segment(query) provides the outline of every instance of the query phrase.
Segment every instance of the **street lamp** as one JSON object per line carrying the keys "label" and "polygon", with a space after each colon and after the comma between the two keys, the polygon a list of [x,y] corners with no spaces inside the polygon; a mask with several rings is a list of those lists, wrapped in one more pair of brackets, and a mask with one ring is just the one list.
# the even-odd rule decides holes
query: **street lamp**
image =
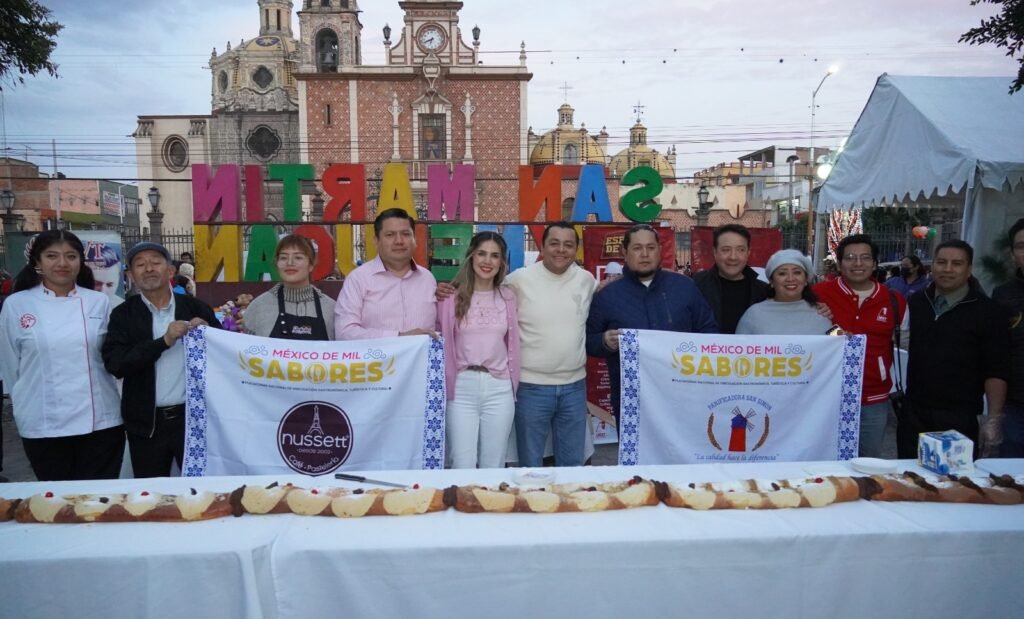
{"label": "street lamp", "polygon": [[160,197],[160,191],[155,187],[151,187],[147,195],[147,197],[152,209],[148,215],[150,226],[150,241],[157,243],[162,243],[162,222],[164,215],[159,209]]}
{"label": "street lamp", "polygon": [[814,180],[816,161],[814,140],[816,108],[816,97],[827,78],[838,71],[838,67],[834,65],[828,68],[827,72],[822,78],[816,88],[812,91],[811,114],[809,172],[809,184],[807,230],[807,251],[810,255],[814,256],[814,249],[813,245],[814,237],[814,220],[815,216],[813,195],[814,187]]}
{"label": "street lamp", "polygon": [[710,210],[713,203],[709,199],[709,191],[703,182],[697,192],[698,202],[698,207],[696,212],[697,216],[697,226],[706,226]]}
{"label": "street lamp", "polygon": [[13,210],[15,202],[15,193],[10,189],[4,189],[0,194],[0,202],[9,215]]}
{"label": "street lamp", "polygon": [[11,189],[7,188],[0,192],[0,203],[3,207],[4,211],[2,215],[3,227],[3,231],[5,235],[21,228],[21,223],[24,218],[20,215],[16,215],[13,211],[15,203],[15,194]]}
{"label": "street lamp", "polygon": [[155,187],[151,187],[147,195],[149,203],[154,211],[159,211],[160,194],[159,190]]}

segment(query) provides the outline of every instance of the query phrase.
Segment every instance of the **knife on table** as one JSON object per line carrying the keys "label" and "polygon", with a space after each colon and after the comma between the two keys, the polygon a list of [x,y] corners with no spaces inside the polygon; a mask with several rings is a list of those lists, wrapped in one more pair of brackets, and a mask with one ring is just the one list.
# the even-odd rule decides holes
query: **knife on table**
{"label": "knife on table", "polygon": [[366,477],[341,473],[336,473],[335,476],[336,479],[383,486],[399,488],[407,488],[408,485],[372,479]]}

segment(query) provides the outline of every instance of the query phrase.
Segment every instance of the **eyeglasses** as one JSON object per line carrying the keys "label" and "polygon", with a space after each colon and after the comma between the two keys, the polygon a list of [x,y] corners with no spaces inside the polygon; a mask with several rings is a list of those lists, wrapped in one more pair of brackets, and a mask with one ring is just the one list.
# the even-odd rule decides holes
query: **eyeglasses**
{"label": "eyeglasses", "polygon": [[847,254],[842,257],[843,261],[847,262],[856,263],[867,263],[875,261],[871,254]]}

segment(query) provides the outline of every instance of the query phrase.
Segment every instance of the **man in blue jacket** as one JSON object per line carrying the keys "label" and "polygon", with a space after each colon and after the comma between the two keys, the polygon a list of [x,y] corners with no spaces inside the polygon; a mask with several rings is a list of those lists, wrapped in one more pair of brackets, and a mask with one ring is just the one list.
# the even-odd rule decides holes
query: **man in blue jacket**
{"label": "man in blue jacket", "polygon": [[612,282],[596,293],[590,307],[586,328],[586,346],[588,355],[607,358],[612,393],[613,413],[618,421],[621,400],[619,366],[619,337],[621,329],[640,329],[684,332],[717,333],[718,329],[712,310],[692,280],[683,275],[662,269],[660,244],[656,230],[648,224],[638,224],[629,229],[622,240],[626,266],[622,278]]}

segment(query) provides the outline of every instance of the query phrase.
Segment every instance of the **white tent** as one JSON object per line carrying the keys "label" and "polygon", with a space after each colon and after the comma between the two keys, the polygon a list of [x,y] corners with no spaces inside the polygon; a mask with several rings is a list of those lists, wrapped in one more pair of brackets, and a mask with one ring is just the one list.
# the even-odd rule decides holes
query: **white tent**
{"label": "white tent", "polygon": [[[821,189],[817,205],[818,213],[854,206],[889,205],[952,198],[965,205],[961,237],[975,248],[976,258],[991,251],[993,238],[1004,233],[1017,218],[1024,217],[1024,92],[1008,95],[1011,77],[915,77],[881,75],[834,168]],[[984,278],[977,268],[974,275]]]}

